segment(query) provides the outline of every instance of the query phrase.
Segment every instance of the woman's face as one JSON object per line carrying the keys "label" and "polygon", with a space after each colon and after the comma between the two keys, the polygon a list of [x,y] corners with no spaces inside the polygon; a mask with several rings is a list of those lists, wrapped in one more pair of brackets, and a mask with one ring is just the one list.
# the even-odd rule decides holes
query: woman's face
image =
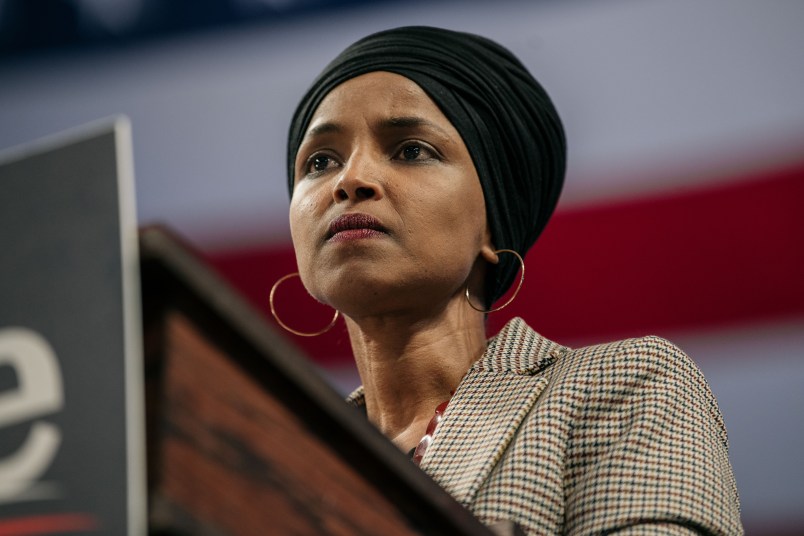
{"label": "woman's face", "polygon": [[482,285],[484,260],[494,260],[487,224],[482,190],[471,158],[458,132],[419,86],[401,75],[376,71],[344,82],[327,95],[316,111],[298,151],[295,163],[295,182],[290,209],[290,226],[300,274],[311,295],[351,316],[381,314],[413,308],[431,309],[445,306],[449,300],[461,295],[468,281],[473,289]]}

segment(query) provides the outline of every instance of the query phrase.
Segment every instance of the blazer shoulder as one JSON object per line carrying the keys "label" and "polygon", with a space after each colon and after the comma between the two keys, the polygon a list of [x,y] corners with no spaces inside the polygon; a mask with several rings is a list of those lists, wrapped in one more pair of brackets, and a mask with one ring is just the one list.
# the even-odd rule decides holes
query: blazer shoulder
{"label": "blazer shoulder", "polygon": [[626,339],[599,344],[576,348],[568,351],[565,360],[587,367],[622,367],[623,372],[630,370],[636,371],[647,368],[654,368],[670,370],[682,369],[696,375],[701,374],[697,366],[689,356],[677,346],[668,340],[654,335],[649,335],[643,337]]}
{"label": "blazer shoulder", "polygon": [[686,353],[673,343],[659,336],[651,335],[572,349],[559,361],[553,374],[554,380],[570,384],[587,393],[634,393],[646,390],[656,392],[674,393],[675,397],[693,402],[703,411],[707,412],[721,431],[721,442],[728,443],[723,419],[716,400],[702,372],[697,365]]}

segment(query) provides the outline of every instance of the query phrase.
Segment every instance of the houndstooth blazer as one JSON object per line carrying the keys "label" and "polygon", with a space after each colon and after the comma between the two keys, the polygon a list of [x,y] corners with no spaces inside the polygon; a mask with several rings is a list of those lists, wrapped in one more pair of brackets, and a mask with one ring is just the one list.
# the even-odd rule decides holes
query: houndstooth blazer
{"label": "houndstooth blazer", "polygon": [[[511,519],[529,534],[557,535],[638,534],[742,534],[737,489],[729,461],[726,431],[717,403],[697,366],[680,350],[660,337],[648,337],[571,350],[545,339],[516,317],[491,339],[484,355],[470,369],[453,396],[420,467],[485,523]],[[364,403],[360,388],[348,400],[357,405]]]}

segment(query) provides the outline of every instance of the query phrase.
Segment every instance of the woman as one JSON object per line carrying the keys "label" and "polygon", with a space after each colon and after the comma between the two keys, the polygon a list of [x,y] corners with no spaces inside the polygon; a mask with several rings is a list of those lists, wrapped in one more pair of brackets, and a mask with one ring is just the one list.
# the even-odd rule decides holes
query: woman
{"label": "woman", "polygon": [[523,258],[554,210],[563,181],[566,152],[562,125],[548,96],[517,59],[501,46],[475,35],[414,26],[374,34],[352,45],[327,67],[301,101],[290,128],[288,153],[291,231],[301,278],[310,295],[344,315],[362,384],[349,400],[404,452],[411,452],[422,468],[485,523],[510,519],[531,534],[593,534],[621,530],[630,534],[740,534],[739,503],[729,460],[726,434],[717,405],[698,369],[682,352],[664,340],[652,337],[572,350],[541,337],[520,319],[513,319],[496,337],[486,340],[485,315],[514,282]]}

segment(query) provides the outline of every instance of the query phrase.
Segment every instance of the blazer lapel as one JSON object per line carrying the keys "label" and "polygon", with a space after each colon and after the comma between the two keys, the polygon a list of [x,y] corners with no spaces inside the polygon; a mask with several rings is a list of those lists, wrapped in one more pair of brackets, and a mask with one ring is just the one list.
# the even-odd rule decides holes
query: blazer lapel
{"label": "blazer lapel", "polygon": [[504,453],[520,425],[548,383],[544,371],[565,349],[535,333],[519,318],[508,323],[490,343],[483,357],[472,367],[459,386],[449,405],[421,464],[421,468],[427,472],[460,502],[469,506],[480,487]]}

